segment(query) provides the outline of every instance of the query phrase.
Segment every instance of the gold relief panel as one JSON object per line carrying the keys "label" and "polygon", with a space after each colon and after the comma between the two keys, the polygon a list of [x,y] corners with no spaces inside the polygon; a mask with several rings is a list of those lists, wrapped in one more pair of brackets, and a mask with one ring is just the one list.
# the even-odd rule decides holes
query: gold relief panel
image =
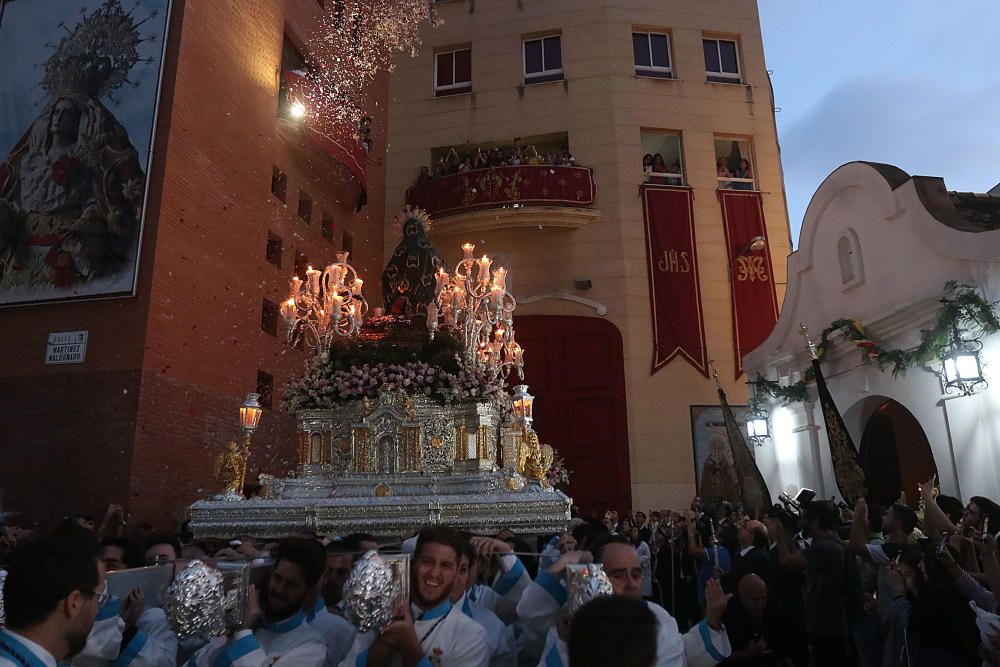
{"label": "gold relief panel", "polygon": [[354,428],[354,471],[360,473],[367,472],[371,472],[371,460],[370,431],[366,428]]}
{"label": "gold relief panel", "polygon": [[419,472],[421,469],[420,444],[420,427],[404,427],[403,431],[404,445],[403,460],[403,470],[406,472]]}
{"label": "gold relief panel", "polygon": [[320,462],[324,465],[329,465],[333,459],[333,433],[326,429],[322,434],[322,448],[321,453],[322,457]]}
{"label": "gold relief panel", "polygon": [[489,426],[480,426],[477,433],[477,458],[481,460],[490,459],[491,457],[489,449]]}
{"label": "gold relief panel", "polygon": [[456,462],[464,461],[466,458],[468,443],[468,434],[466,426],[464,424],[456,426],[455,457]]}
{"label": "gold relief panel", "polygon": [[306,465],[308,461],[309,440],[310,436],[309,432],[303,430],[298,432],[298,461],[299,465]]}

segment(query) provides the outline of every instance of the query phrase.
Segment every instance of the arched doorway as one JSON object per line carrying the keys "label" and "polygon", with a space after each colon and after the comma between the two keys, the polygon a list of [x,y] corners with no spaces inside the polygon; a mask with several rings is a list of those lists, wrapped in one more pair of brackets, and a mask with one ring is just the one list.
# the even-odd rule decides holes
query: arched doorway
{"label": "arched doorway", "polygon": [[584,515],[616,508],[620,512],[631,510],[631,496],[623,350],[622,338],[617,328],[606,320],[594,317],[562,316],[515,316],[516,337],[525,350],[525,380],[536,399],[534,426],[542,441],[558,449],[573,473],[568,493]]}
{"label": "arched doorway", "polygon": [[869,501],[888,507],[905,491],[908,504],[915,508],[918,501],[917,485],[937,472],[931,448],[923,429],[909,410],[895,400],[885,398],[874,410],[866,420],[859,447],[860,459],[867,478],[869,490]]}

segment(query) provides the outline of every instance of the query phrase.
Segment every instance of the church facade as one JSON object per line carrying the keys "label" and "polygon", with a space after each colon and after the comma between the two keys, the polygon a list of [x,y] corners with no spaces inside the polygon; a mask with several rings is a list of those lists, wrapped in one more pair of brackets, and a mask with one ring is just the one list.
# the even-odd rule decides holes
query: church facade
{"label": "church facade", "polygon": [[[810,359],[799,325],[805,325],[814,343],[833,321],[849,320],[857,333],[845,339],[839,331],[831,333],[822,362],[823,375],[855,446],[873,498],[885,506],[904,493],[912,505],[918,500],[917,485],[936,473],[943,494],[961,498],[1000,495],[994,471],[1000,456],[997,418],[1000,394],[996,373],[1000,337],[978,331],[971,321],[959,319],[945,337],[957,336],[978,348],[984,383],[969,384],[970,394],[947,386],[949,375],[937,355],[894,376],[892,363],[880,370],[877,360],[888,351],[909,350],[921,344],[921,332],[938,328],[945,300],[954,300],[959,293],[946,287],[949,282],[968,287],[981,301],[996,302],[1000,295],[1000,196],[949,191],[941,177],[912,176],[892,165],[853,161],[837,169],[819,186],[805,214],[798,250],[788,258],[789,287],[781,316],[771,336],[743,360],[749,374],[788,386],[804,380]],[[773,495],[810,487],[821,499],[838,495],[826,430],[814,384],[805,381],[805,401],[762,397],[770,416],[771,437],[756,449],[756,459]],[[974,364],[962,371],[970,377],[978,372]]]}

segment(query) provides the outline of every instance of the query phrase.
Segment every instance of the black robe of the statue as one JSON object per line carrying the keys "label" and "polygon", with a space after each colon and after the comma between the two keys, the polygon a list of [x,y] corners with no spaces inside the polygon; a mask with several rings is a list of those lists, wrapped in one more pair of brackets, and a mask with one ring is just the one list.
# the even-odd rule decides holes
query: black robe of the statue
{"label": "black robe of the statue", "polygon": [[395,249],[383,273],[382,282],[384,303],[387,314],[406,315],[423,314],[435,297],[436,284],[435,275],[437,271],[445,266],[427,235],[422,222],[414,217],[404,221],[402,239]]}

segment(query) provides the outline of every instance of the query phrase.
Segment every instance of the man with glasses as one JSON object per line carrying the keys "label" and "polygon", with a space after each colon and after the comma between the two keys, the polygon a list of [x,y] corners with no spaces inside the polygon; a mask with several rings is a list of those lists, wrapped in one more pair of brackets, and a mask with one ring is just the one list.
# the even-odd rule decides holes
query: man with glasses
{"label": "man with glasses", "polygon": [[58,661],[66,660],[83,651],[99,608],[106,595],[104,567],[98,557],[98,545],[95,538],[76,534],[54,534],[18,547],[12,554],[4,589],[6,627],[0,631],[0,667],[56,667]]}
{"label": "man with glasses", "polygon": [[[564,555],[550,569],[540,571],[535,581],[525,590],[517,609],[529,637],[545,632],[546,638],[541,664],[552,667],[569,665],[567,641],[568,625],[560,614],[568,596],[563,578],[568,565],[593,562],[601,563],[612,585],[614,595],[641,601],[642,566],[636,551],[623,536],[611,535],[596,543],[591,552],[571,552]],[[658,630],[656,667],[709,667],[727,658],[732,651],[721,619],[729,599],[717,579],[710,579],[705,587],[707,603],[704,620],[682,636],[674,618],[660,606],[651,602],[645,602],[656,618]]]}

